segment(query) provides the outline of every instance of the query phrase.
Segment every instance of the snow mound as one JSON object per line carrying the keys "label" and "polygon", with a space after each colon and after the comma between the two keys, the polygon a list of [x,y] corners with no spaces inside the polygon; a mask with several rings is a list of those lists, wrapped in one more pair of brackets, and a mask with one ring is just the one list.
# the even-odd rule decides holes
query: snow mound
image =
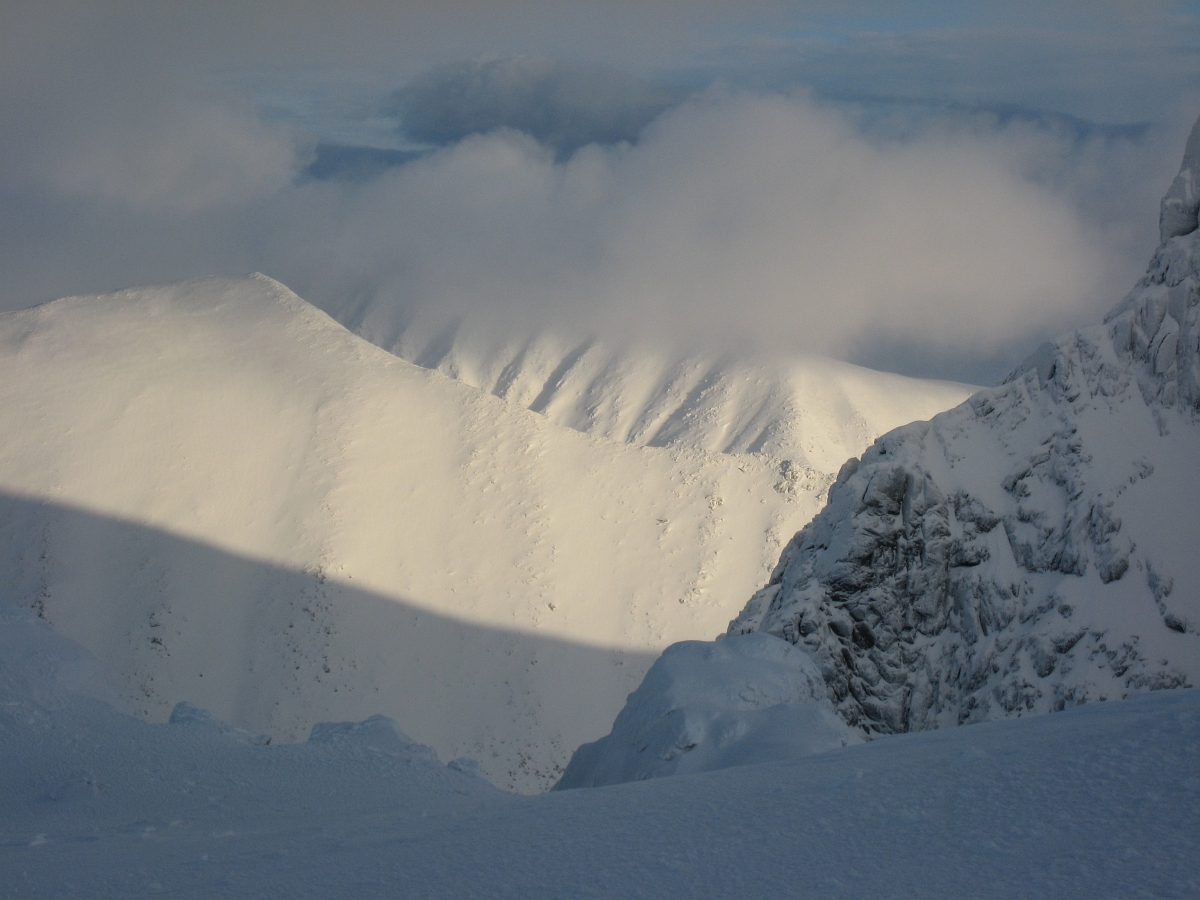
{"label": "snow mound", "polygon": [[861,742],[861,738],[838,719],[829,705],[822,675],[809,657],[786,642],[766,634],[749,634],[712,642],[687,641],[670,646],[655,663],[615,720],[611,734],[577,750],[555,789],[589,787],[801,757]]}
{"label": "snow mound", "polygon": [[209,712],[183,700],[174,707],[168,720],[170,724],[209,730],[237,740],[258,745],[270,744],[270,736],[254,735],[243,729],[221,723]]}
{"label": "snow mound", "polygon": [[767,586],[754,595],[728,633],[763,632],[776,635],[813,655],[842,719],[868,734],[909,731],[1061,709],[1088,701],[1121,698],[1134,692],[1194,685],[1200,677],[1200,560],[1196,553],[1200,496],[1200,239],[1190,192],[1199,143],[1194,129],[1184,168],[1163,209],[1191,211],[1191,227],[1172,218],[1146,275],[1102,324],[1047,343],[996,388],[981,392],[950,412],[889,432],[840,472],[825,509],[787,545]]}
{"label": "snow mound", "polygon": [[378,714],[359,722],[334,722],[314,724],[308,742],[313,744],[355,749],[411,759],[421,759],[433,762],[437,761],[436,753],[430,748],[414,741],[405,734],[392,719]]}

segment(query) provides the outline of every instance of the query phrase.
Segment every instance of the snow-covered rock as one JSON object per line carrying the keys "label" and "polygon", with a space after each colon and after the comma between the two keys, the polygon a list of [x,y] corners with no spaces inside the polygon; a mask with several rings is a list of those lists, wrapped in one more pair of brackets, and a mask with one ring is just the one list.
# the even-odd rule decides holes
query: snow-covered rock
{"label": "snow-covered rock", "polygon": [[799,757],[860,743],[862,739],[833,713],[821,674],[809,656],[788,643],[766,634],[748,634],[711,642],[691,641],[674,644],[657,660],[619,714],[609,735],[576,751],[555,789],[590,787]]}
{"label": "snow-covered rock", "polygon": [[1100,326],[1081,330],[1042,347],[995,389],[983,391],[952,411],[890,432],[841,470],[824,510],[788,544],[767,586],[754,595],[728,633],[763,632],[779,636],[813,655],[842,719],[868,734],[917,730],[1064,708],[1091,700],[1120,698],[1134,692],[1194,685],[1200,678],[1200,369],[1200,234],[1196,229],[1196,180],[1200,172],[1200,125],[1190,139],[1182,171],[1163,204],[1163,241],[1145,276]]}
{"label": "snow-covered rock", "polygon": [[1174,180],[1162,202],[1160,210],[1160,241],[1165,244],[1170,238],[1189,234],[1199,228],[1198,215],[1200,207],[1200,124],[1198,120],[1189,137],[1180,171]]}

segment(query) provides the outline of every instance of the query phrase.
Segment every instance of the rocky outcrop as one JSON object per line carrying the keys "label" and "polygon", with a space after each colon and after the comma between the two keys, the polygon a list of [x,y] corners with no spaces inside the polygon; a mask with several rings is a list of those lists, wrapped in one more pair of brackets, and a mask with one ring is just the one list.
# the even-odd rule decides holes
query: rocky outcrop
{"label": "rocky outcrop", "polygon": [[1162,204],[1162,242],[1145,276],[1101,324],[1044,345],[998,387],[980,392],[952,411],[890,432],[840,471],[825,509],[788,544],[770,580],[730,625],[730,634],[766,631],[805,649],[818,664],[840,716],[867,734],[910,731],[1056,709],[1133,692],[1194,684],[1200,677],[1200,478],[1200,236],[1196,219],[1200,198],[1200,122],[1192,133],[1180,175]]}

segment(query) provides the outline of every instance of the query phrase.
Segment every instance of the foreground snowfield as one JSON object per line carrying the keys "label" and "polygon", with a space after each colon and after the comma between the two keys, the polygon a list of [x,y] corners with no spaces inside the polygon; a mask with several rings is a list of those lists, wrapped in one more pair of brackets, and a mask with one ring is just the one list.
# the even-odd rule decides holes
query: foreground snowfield
{"label": "foreground snowfield", "polygon": [[497,784],[530,792],[550,787],[576,745],[601,736],[658,651],[675,640],[716,635],[766,573],[784,541],[818,510],[824,482],[765,454],[731,456],[687,447],[641,447],[580,434],[494,396],[409,364],[369,344],[267,277],[205,280],[60,301],[0,317],[0,598],[30,608],[97,655],[128,710],[162,721],[177,701],[188,700],[237,725],[287,740],[302,739],[314,722],[386,714],[446,757],[473,756]]}
{"label": "foreground snowfield", "polygon": [[145,724],[77,691],[100,692],[94,661],[25,611],[0,606],[0,892],[4,897],[401,897],[446,898],[639,897],[1186,898],[1200,892],[1200,691],[1176,690],[1077,708],[1053,715],[892,737],[803,759],[532,797],[505,794],[472,775],[444,766],[379,722],[303,744],[267,747],[213,723]]}

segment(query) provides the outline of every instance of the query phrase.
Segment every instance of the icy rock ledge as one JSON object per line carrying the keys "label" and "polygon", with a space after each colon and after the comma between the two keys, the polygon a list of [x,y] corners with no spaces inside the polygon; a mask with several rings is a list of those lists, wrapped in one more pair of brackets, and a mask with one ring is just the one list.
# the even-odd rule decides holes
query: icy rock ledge
{"label": "icy rock ledge", "polygon": [[829,704],[822,675],[808,655],[786,642],[765,634],[750,634],[712,642],[686,641],[669,646],[630,696],[607,737],[577,749],[555,790],[605,785],[811,755],[857,743],[863,740],[836,717]]}

